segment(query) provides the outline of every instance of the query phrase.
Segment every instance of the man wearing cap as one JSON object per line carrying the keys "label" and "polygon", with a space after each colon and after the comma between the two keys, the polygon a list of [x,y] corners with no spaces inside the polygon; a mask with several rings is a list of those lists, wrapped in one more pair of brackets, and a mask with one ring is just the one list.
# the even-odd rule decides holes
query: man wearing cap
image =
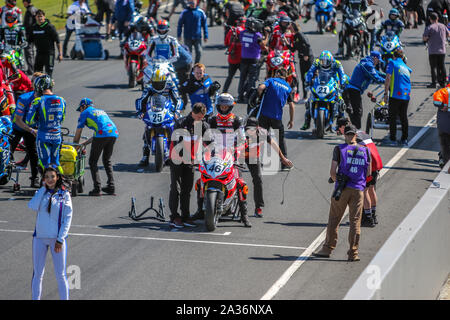
{"label": "man wearing cap", "polygon": [[408,121],[407,110],[410,98],[411,90],[411,74],[412,70],[407,66],[403,60],[404,56],[402,48],[399,48],[395,50],[393,59],[389,60],[386,70],[384,101],[386,104],[389,99],[389,112],[390,140],[389,145],[393,146],[397,144],[396,140],[397,126],[397,117],[401,118],[400,119],[402,130],[402,136],[399,144],[402,146],[408,146]]}
{"label": "man wearing cap", "polygon": [[[118,129],[105,111],[95,108],[92,100],[88,98],[83,98],[80,102],[77,111],[81,112],[78,122],[77,128],[73,142],[75,143],[79,143],[84,125],[95,131],[93,137],[81,144],[85,146],[92,142],[91,152],[89,159],[89,164],[94,185],[94,189],[88,193],[91,196],[100,196],[102,191],[113,196],[115,193],[115,187],[113,173],[113,168],[111,162],[111,158],[115,142],[118,137]],[[108,178],[107,183],[107,187],[101,188],[101,184],[99,172],[97,164],[99,157],[103,152],[102,161]]]}
{"label": "man wearing cap", "polygon": [[385,82],[385,75],[377,70],[376,67],[381,61],[381,54],[377,51],[371,51],[370,55],[364,58],[358,63],[353,72],[346,90],[350,99],[351,106],[353,110],[350,116],[351,122],[355,125],[357,129],[361,129],[361,121],[363,109],[362,108],[362,100],[361,96],[370,84],[375,83],[381,84]]}
{"label": "man wearing cap", "polygon": [[[369,150],[364,146],[357,145],[357,128],[353,125],[349,125],[344,128],[345,143],[334,147],[333,156],[330,172],[331,179],[335,184],[335,190],[331,200],[326,237],[325,241],[321,250],[313,253],[313,256],[328,258],[336,247],[338,235],[338,228],[347,207],[349,207],[349,221],[350,219],[349,242],[350,247],[347,253],[348,257],[348,261],[359,261],[358,250],[360,237],[361,217],[364,197],[363,192],[366,187],[366,178],[371,174],[371,159]],[[342,190],[340,197],[337,197],[337,190]]]}

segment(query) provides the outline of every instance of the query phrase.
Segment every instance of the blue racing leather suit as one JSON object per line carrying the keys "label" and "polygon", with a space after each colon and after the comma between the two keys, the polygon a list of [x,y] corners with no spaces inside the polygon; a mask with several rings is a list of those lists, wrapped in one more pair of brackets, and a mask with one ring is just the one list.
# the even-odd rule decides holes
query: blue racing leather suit
{"label": "blue racing leather suit", "polygon": [[43,168],[53,165],[62,172],[59,161],[60,149],[62,141],[61,130],[61,123],[64,121],[66,113],[66,103],[64,99],[56,95],[50,94],[52,95],[44,95],[33,100],[26,118],[26,122],[29,126],[37,122],[38,128],[36,143],[40,166]]}
{"label": "blue racing leather suit", "polygon": [[403,30],[405,26],[404,26],[403,22],[398,19],[393,20],[389,19],[383,21],[379,29],[377,30],[376,35],[378,42],[383,31],[388,32],[388,31],[392,31],[399,37]]}

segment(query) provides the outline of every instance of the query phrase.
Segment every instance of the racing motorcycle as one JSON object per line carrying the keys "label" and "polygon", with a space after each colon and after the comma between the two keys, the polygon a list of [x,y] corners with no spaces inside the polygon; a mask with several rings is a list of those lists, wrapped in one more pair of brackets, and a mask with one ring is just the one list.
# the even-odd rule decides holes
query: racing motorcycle
{"label": "racing motorcycle", "polygon": [[389,60],[390,59],[394,57],[394,52],[397,48],[401,46],[400,40],[399,39],[397,35],[392,31],[388,31],[385,35],[382,36],[379,45],[381,52],[384,65],[384,67],[386,67]]}
{"label": "racing motorcycle", "polygon": [[131,36],[124,45],[124,57],[125,67],[127,71],[128,75],[128,88],[135,88],[136,84],[142,81],[143,75],[142,71],[143,71],[147,63],[145,57],[147,49],[147,45],[143,38],[139,37],[135,38]]}
{"label": "racing motorcycle", "polygon": [[316,0],[315,5],[315,17],[317,24],[318,30],[320,34],[323,34],[327,29],[335,33],[336,27],[336,23],[332,21],[332,14],[334,7],[333,0]]}
{"label": "racing motorcycle", "polygon": [[224,0],[208,0],[207,9],[208,16],[210,20],[210,26],[213,26],[215,22],[218,26],[222,24],[222,17],[224,14]]}
{"label": "racing motorcycle", "polygon": [[311,93],[310,97],[308,101],[310,113],[315,125],[315,135],[321,140],[324,136],[326,128],[332,125],[334,117],[334,113],[337,107],[338,95],[337,84],[333,77],[326,73],[321,72],[317,77],[316,76],[310,89]]}
{"label": "racing motorcycle", "polygon": [[361,13],[357,10],[354,10],[346,13],[344,17],[342,36],[344,37],[344,41],[347,47],[347,56],[358,56],[361,58],[368,54],[370,40],[369,39],[369,33],[364,19]]}
{"label": "racing motorcycle", "polygon": [[214,231],[221,216],[231,216],[234,221],[240,217],[239,203],[248,191],[246,184],[240,192],[238,188],[239,171],[234,166],[234,162],[233,153],[225,148],[221,150],[214,150],[210,153],[206,152],[203,157],[199,165],[199,169],[201,177],[196,185],[196,189],[200,188],[198,196],[203,197],[203,206],[205,214],[205,226],[208,231]]}
{"label": "racing motorcycle", "polygon": [[155,166],[157,172],[161,172],[165,163],[169,157],[171,135],[175,124],[175,112],[174,107],[170,99],[162,95],[154,95],[149,101],[147,105],[147,111],[143,118],[143,120],[147,128],[145,136],[146,142],[149,146],[151,151],[151,154],[155,156]]}
{"label": "racing motorcycle", "polygon": [[297,75],[295,69],[294,59],[294,55],[291,51],[287,50],[282,51],[278,50],[271,50],[268,55],[266,60],[267,68],[267,78],[271,78],[275,75],[275,71],[281,68],[286,70],[287,72],[286,82],[288,82],[294,92],[294,102],[297,103],[299,99],[298,94],[298,80]]}
{"label": "racing motorcycle", "polygon": [[12,46],[6,45],[5,51],[6,51],[8,55],[9,55],[16,66],[18,68],[22,70],[25,66],[25,60],[22,47],[20,46]]}
{"label": "racing motorcycle", "polygon": [[13,169],[13,165],[11,160],[10,145],[9,138],[13,137],[12,136],[12,123],[9,116],[2,116],[0,119],[0,185],[5,185],[10,181]]}

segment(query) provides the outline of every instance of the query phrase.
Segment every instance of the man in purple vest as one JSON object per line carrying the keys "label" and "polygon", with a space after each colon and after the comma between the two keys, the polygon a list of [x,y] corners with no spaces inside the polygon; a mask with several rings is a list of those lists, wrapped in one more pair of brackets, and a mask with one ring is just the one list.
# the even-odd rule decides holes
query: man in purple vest
{"label": "man in purple vest", "polygon": [[[328,258],[336,246],[338,235],[338,228],[347,207],[349,207],[349,218],[350,222],[349,239],[350,248],[347,253],[348,255],[348,261],[359,261],[358,250],[360,236],[361,216],[364,198],[363,192],[366,187],[366,179],[371,173],[371,161],[370,152],[367,147],[363,146],[357,144],[357,128],[353,125],[345,126],[344,133],[346,143],[335,147],[333,154],[333,159],[330,171],[331,178],[335,184],[335,191],[331,200],[326,239],[321,250],[313,253],[313,256]],[[340,198],[338,195],[341,190]]]}
{"label": "man in purple vest", "polygon": [[247,19],[245,26],[245,30],[240,33],[241,53],[240,74],[240,78],[238,88],[239,95],[238,98],[238,103],[247,103],[248,98],[247,95],[250,89],[254,87],[258,76],[258,61],[261,55],[261,49],[263,38],[262,34],[258,30],[258,22],[252,17]]}

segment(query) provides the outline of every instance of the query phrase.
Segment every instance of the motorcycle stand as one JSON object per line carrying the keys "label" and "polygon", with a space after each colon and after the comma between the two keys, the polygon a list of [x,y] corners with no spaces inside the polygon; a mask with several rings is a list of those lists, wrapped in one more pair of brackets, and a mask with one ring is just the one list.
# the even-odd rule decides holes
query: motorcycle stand
{"label": "motorcycle stand", "polygon": [[16,174],[15,178],[11,177],[11,180],[14,181],[13,190],[13,192],[17,192],[20,191],[21,185],[20,187],[19,180],[19,175],[21,170],[14,167],[13,171],[14,170]]}
{"label": "motorcycle stand", "polygon": [[[142,213],[138,214],[136,212],[136,198],[134,197],[131,198],[131,208],[129,212],[129,217],[135,221],[138,221],[148,219],[155,219],[162,222],[166,222],[164,211],[164,207],[163,198],[159,198],[159,203],[158,210],[156,210],[153,206],[154,198],[155,197],[151,196],[150,201],[150,207],[143,211]],[[150,211],[154,211],[157,215],[154,217],[141,217],[145,214]]]}

